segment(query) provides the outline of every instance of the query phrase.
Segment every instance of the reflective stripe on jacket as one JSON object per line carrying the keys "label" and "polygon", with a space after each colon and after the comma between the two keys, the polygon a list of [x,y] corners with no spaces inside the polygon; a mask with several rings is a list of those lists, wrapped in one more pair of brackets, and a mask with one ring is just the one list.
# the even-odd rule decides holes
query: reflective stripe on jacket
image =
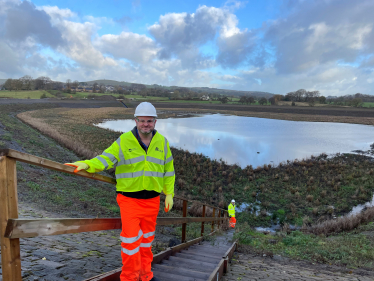
{"label": "reflective stripe on jacket", "polygon": [[161,193],[163,190],[165,194],[174,194],[175,172],[174,173],[173,159],[169,144],[166,138],[157,132],[153,137],[149,146],[147,153],[143,149],[136,138],[131,131],[123,134],[107,149],[100,155],[90,160],[80,161],[89,165],[87,172],[92,173],[98,172],[112,168],[117,165],[115,172],[117,183],[116,187],[117,191],[128,192],[136,192],[144,190],[155,191]]}
{"label": "reflective stripe on jacket", "polygon": [[235,217],[235,206],[230,203],[228,207],[228,212],[229,216],[234,217]]}

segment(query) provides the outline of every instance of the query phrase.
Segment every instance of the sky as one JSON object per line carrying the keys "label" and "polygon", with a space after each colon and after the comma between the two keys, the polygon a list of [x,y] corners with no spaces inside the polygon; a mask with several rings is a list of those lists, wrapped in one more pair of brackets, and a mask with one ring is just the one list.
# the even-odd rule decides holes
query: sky
{"label": "sky", "polygon": [[325,96],[338,96],[358,93],[374,95],[374,0],[249,0],[245,1],[231,0],[172,0],[109,0],[105,1],[91,0],[35,0],[31,1],[9,0],[0,0],[0,79],[17,78],[27,75],[34,77],[47,76],[54,80],[63,82],[68,79],[82,81],[106,79],[135,83],[198,87],[210,87],[250,91],[261,91],[284,95],[297,89],[318,90]]}

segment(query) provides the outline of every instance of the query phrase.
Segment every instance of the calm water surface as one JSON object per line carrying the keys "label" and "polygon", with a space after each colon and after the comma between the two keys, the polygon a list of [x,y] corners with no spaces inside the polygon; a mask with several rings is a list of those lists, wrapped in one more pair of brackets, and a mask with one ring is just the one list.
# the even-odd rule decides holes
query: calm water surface
{"label": "calm water surface", "polygon": [[[213,159],[223,159],[229,164],[236,163],[242,167],[249,165],[255,166],[266,164],[278,164],[287,160],[301,159],[322,153],[350,152],[354,150],[368,150],[370,145],[374,140],[374,126],[350,124],[321,122],[304,122],[277,120],[260,118],[222,115],[216,114],[212,115],[204,115],[188,118],[180,118],[158,119],[156,129],[167,138],[172,146],[193,152],[201,153]],[[122,132],[127,132],[135,126],[135,120],[116,120],[103,122],[97,126],[104,128]]]}

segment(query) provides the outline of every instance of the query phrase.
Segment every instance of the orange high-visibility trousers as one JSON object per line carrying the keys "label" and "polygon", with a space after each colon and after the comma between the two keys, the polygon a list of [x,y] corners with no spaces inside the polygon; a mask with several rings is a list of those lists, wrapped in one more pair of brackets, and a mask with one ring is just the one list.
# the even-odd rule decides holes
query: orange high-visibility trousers
{"label": "orange high-visibility trousers", "polygon": [[150,199],[137,199],[131,198],[118,194],[117,199],[121,214],[122,230],[120,238],[122,248],[121,255],[123,264],[120,279],[122,281],[136,281],[140,280],[144,281],[148,281],[153,278],[153,274],[151,271],[151,263],[153,259],[153,255],[151,249],[151,245],[155,234],[156,222],[160,204],[160,196]]}
{"label": "orange high-visibility trousers", "polygon": [[229,226],[232,228],[234,228],[236,224],[236,220],[235,217],[231,217],[229,221]]}

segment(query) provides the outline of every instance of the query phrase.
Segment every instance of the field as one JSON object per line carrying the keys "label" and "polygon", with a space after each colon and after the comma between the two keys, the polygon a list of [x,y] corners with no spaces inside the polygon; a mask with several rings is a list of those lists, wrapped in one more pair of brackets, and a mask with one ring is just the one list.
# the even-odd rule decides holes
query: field
{"label": "field", "polygon": [[374,102],[364,102],[362,106],[365,107],[369,108],[373,108],[374,106]]}
{"label": "field", "polygon": [[43,91],[0,91],[0,98],[8,98],[25,99],[29,99],[27,98],[34,99],[40,99],[40,98],[44,93],[46,96],[47,97],[53,97],[53,95],[52,95],[46,91],[42,90]]}

